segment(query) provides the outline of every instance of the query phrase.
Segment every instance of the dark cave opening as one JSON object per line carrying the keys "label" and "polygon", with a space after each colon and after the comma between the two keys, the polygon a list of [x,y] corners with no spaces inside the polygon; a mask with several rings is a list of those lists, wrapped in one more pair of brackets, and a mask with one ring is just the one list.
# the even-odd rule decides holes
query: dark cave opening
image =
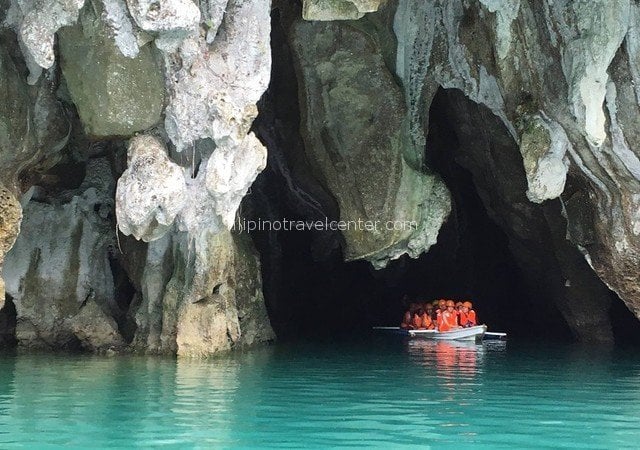
{"label": "dark cave opening", "polygon": [[14,348],[17,344],[15,332],[16,329],[17,313],[15,305],[12,296],[6,293],[4,305],[0,310],[0,348],[6,349],[7,348]]}
{"label": "dark cave opening", "polygon": [[[534,206],[526,197],[526,179],[518,146],[501,120],[485,107],[472,102],[459,91],[440,89],[431,103],[425,159],[428,167],[442,177],[452,194],[452,213],[438,235],[438,243],[416,260],[404,256],[378,271],[365,261],[344,262],[341,247],[344,241],[338,232],[285,231],[256,231],[251,234],[261,258],[264,296],[272,324],[280,340],[310,337],[345,337],[370,331],[372,326],[397,326],[407,305],[403,298],[422,301],[445,298],[473,301],[480,319],[494,331],[505,331],[515,338],[563,341],[606,341],[610,321],[615,324],[611,334],[619,342],[638,341],[640,323],[614,294],[595,275],[577,249],[564,238],[566,226],[560,212],[560,199]],[[296,72],[287,39],[287,21],[276,8],[272,13],[272,39],[273,65],[270,85],[259,105],[260,112],[253,129],[268,149],[268,163],[242,205],[243,214],[249,219],[272,220],[332,220],[340,217],[336,199],[320,182],[305,155],[300,128],[300,113]],[[599,311],[602,321],[574,308],[585,297],[605,305]]]}
{"label": "dark cave opening", "polygon": [[[451,216],[440,232],[438,243],[426,254],[415,260],[405,256],[391,263],[384,270],[374,270],[367,261],[344,262],[341,250],[341,235],[332,232],[256,231],[252,236],[261,256],[265,299],[273,327],[280,339],[324,335],[345,335],[370,329],[375,325],[398,325],[405,306],[402,300],[406,294],[410,299],[429,300],[441,298],[469,299],[475,302],[479,317],[494,330],[502,330],[517,335],[528,335],[534,327],[521,326],[532,318],[547,325],[548,336],[568,337],[563,320],[553,321],[558,315],[544,310],[530,301],[525,285],[509,250],[507,237],[488,216],[467,171],[444,158],[448,153],[441,151],[437,169],[447,173],[446,181],[454,186],[460,201],[456,202]],[[274,10],[272,31],[273,71],[272,81],[259,106],[260,112],[253,129],[269,150],[267,168],[257,179],[243,206],[243,211],[248,218],[266,220],[297,220],[336,219],[339,215],[335,200],[314,177],[305,158],[301,136],[296,75],[286,37],[286,31],[278,10]],[[434,120],[429,145],[442,149],[450,145],[455,136],[446,133],[446,125]]]}

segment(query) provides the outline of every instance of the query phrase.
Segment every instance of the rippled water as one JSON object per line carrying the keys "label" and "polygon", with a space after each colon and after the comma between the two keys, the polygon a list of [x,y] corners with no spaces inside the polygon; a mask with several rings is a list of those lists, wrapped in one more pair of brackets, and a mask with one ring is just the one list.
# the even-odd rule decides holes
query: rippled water
{"label": "rippled water", "polygon": [[441,448],[467,447],[636,448],[640,438],[640,354],[570,347],[537,349],[513,345],[462,345],[376,337],[363,344],[335,345],[280,345],[207,361],[190,361],[140,357],[34,356],[3,356],[0,360],[0,448],[23,447],[97,447],[166,446],[175,448],[276,447],[376,446],[381,447],[415,446]]}

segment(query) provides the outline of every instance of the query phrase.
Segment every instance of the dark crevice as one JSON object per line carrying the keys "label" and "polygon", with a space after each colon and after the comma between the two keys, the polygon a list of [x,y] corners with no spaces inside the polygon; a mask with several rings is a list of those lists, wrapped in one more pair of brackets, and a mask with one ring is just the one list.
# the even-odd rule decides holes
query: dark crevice
{"label": "dark crevice", "polygon": [[16,317],[17,319],[16,308],[13,299],[10,295],[6,294],[4,306],[0,310],[0,349],[14,348],[17,344],[16,335]]}
{"label": "dark crevice", "polygon": [[119,331],[126,343],[131,343],[134,337],[136,329],[136,322],[129,314],[131,304],[136,294],[136,289],[129,279],[128,275],[122,266],[115,251],[109,252],[109,262],[114,284],[115,300],[116,309],[112,313],[118,327]]}

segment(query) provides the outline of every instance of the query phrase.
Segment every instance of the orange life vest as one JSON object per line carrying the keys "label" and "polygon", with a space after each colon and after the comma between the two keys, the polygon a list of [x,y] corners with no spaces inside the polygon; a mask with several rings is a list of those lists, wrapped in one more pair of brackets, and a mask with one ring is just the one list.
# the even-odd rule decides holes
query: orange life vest
{"label": "orange life vest", "polygon": [[438,328],[440,332],[445,332],[457,327],[457,316],[455,312],[451,312],[445,311],[441,316],[441,321]]}
{"label": "orange life vest", "polygon": [[422,327],[428,329],[433,329],[436,327],[435,326],[432,319],[430,315],[425,312],[422,316]]}

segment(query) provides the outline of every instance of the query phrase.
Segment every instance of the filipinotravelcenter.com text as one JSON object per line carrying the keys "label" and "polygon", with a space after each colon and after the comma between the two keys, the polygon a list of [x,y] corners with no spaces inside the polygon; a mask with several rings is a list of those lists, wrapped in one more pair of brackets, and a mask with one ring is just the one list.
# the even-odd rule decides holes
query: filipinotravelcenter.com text
{"label": "filipinotravelcenter.com text", "polygon": [[323,220],[291,220],[287,219],[271,220],[238,218],[234,223],[233,230],[241,232],[266,231],[364,231],[368,232],[387,231],[408,231],[417,230],[419,222],[415,221],[388,220],[390,221],[356,219],[358,220],[330,220],[326,218]]}

